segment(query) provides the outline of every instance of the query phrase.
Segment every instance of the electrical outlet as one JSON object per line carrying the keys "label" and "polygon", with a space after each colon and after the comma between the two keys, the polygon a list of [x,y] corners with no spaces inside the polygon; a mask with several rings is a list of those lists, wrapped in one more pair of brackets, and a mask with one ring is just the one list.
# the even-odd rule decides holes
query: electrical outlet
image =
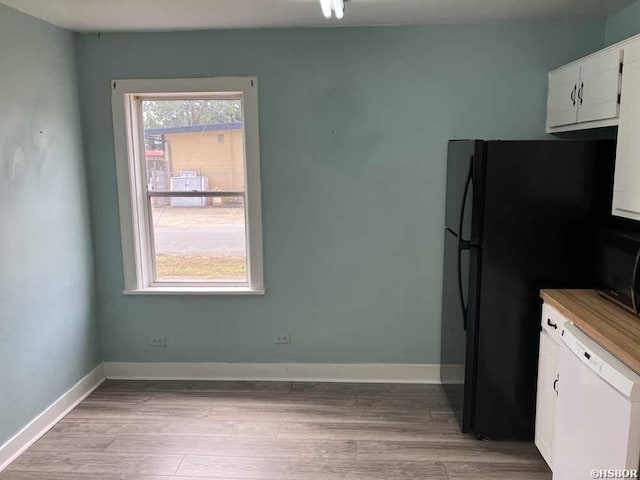
{"label": "electrical outlet", "polygon": [[152,347],[165,347],[167,346],[167,342],[166,337],[151,337],[149,340],[149,345]]}
{"label": "electrical outlet", "polygon": [[290,344],[291,342],[291,335],[289,334],[281,334],[275,336],[273,342],[275,344]]}

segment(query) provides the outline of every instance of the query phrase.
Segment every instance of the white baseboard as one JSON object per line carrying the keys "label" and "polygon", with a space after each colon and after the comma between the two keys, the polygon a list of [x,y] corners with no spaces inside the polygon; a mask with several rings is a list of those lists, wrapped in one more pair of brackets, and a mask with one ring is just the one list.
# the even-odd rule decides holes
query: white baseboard
{"label": "white baseboard", "polygon": [[339,382],[402,383],[440,383],[440,366],[436,364],[324,364],[298,363],[182,363],[104,362],[105,375],[108,379],[157,380],[228,380],[251,381],[294,381]]}
{"label": "white baseboard", "polygon": [[103,365],[100,364],[35,418],[20,431],[0,447],[0,473],[12,462],[74,408],[105,380]]}

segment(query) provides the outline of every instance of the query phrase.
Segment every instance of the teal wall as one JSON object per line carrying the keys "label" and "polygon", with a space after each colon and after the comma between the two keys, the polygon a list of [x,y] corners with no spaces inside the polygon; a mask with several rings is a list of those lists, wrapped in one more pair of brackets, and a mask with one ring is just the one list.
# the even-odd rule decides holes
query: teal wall
{"label": "teal wall", "polygon": [[640,0],[623,9],[607,18],[606,24],[605,45],[611,45],[627,38],[640,33]]}
{"label": "teal wall", "polygon": [[84,165],[82,151],[72,34],[0,5],[0,221],[2,231],[0,240],[0,445],[23,427],[99,363],[96,316],[93,308],[94,300],[93,268]]}
{"label": "teal wall", "polygon": [[[588,22],[519,23],[498,25],[234,31],[166,33],[77,35],[76,45],[94,232],[103,357],[108,361],[353,362],[439,363],[439,346],[446,140],[472,137],[527,139],[544,138],[548,70],[603,47],[604,20]],[[260,117],[266,297],[192,297],[124,296],[110,98],[110,79],[210,76],[220,75],[257,75],[260,80]],[[148,348],[149,336],[167,335],[168,348]],[[272,345],[273,335],[291,332],[292,345]]]}

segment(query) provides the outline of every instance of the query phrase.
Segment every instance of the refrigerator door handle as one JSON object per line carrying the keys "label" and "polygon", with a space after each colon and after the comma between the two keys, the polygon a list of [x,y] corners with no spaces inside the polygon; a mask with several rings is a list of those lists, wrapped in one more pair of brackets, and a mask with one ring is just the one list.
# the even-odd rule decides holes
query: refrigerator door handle
{"label": "refrigerator door handle", "polygon": [[469,250],[471,246],[471,242],[468,240],[464,240],[462,236],[463,234],[464,218],[467,199],[472,180],[474,158],[472,155],[469,170],[465,185],[461,207],[458,232],[459,232],[458,253],[458,290],[460,303],[463,315],[463,328],[466,332],[468,321],[468,309],[464,301],[464,292],[462,278],[461,258],[463,250]]}
{"label": "refrigerator door handle", "polygon": [[462,248],[458,248],[458,287],[459,299],[462,311],[463,317],[463,330],[466,331],[467,329],[467,306],[465,305],[463,291],[462,277],[461,262]]}
{"label": "refrigerator door handle", "polygon": [[459,242],[459,246],[465,248],[469,248],[471,242],[463,239],[463,233],[464,219],[467,199],[470,187],[472,183],[473,164],[474,160],[474,156],[472,156],[463,194],[459,219],[458,232]]}

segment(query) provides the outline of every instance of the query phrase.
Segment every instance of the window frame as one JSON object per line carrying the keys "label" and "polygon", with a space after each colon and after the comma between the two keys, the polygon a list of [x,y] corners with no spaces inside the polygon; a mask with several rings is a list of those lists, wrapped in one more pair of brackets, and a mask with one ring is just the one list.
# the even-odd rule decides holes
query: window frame
{"label": "window frame", "polygon": [[[222,77],[179,79],[116,79],[111,81],[113,124],[124,277],[124,294],[190,294],[201,295],[264,294],[260,172],[258,108],[258,79],[254,76],[242,77]],[[141,106],[141,100],[204,99],[202,98],[241,99],[243,111],[245,154],[245,185],[244,198],[247,260],[247,282],[156,282],[153,277],[153,230],[150,223],[150,196],[147,191],[145,162],[139,161],[144,142]],[[175,192],[177,196],[189,196],[189,192]]]}

